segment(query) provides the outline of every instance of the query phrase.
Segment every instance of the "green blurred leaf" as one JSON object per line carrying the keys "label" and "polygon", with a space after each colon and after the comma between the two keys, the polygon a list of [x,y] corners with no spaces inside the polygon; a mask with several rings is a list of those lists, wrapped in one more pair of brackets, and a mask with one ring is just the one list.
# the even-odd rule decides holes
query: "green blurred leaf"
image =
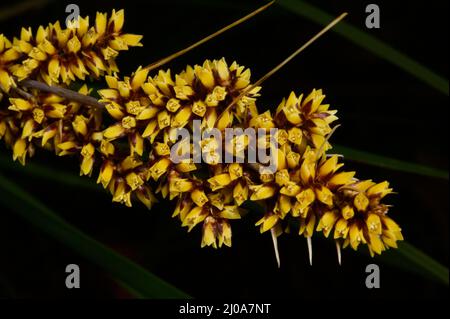
{"label": "green blurred leaf", "polygon": [[49,4],[50,0],[33,0],[29,1],[22,1],[13,5],[8,5],[7,7],[3,6],[1,7],[0,14],[0,21],[6,20],[9,19],[14,18],[27,11],[41,8]]}
{"label": "green blurred leaf", "polygon": [[432,177],[444,179],[448,180],[449,176],[448,171],[441,170],[434,168],[418,164],[408,162],[367,152],[354,149],[340,145],[333,144],[333,148],[330,152],[344,155],[346,159],[371,165],[398,171]]}
{"label": "green blurred leaf", "polygon": [[11,171],[11,170],[20,174],[27,174],[38,178],[42,178],[53,181],[63,184],[67,186],[78,187],[83,188],[90,191],[101,191],[104,189],[98,185],[96,185],[94,179],[92,178],[77,176],[75,172],[68,172],[57,169],[52,169],[48,167],[30,162],[23,166],[19,163],[13,161],[11,157],[0,154],[0,167],[6,170]]}
{"label": "green blurred leaf", "polygon": [[67,223],[55,213],[32,196],[16,184],[0,174],[0,203],[12,210],[16,212],[35,226],[63,243],[78,253],[99,266],[112,275],[112,277],[120,282],[125,286],[130,288],[131,292],[135,292],[139,297],[152,298],[188,298],[189,296],[128,259],[88,236],[76,228]]}
{"label": "green blurred leaf", "polygon": [[389,264],[404,269],[409,272],[417,274],[426,277],[444,284],[448,286],[449,284],[449,272],[448,268],[444,266],[407,242],[400,242],[398,249],[392,249],[384,253],[376,258],[387,264]]}
{"label": "green blurred leaf", "polygon": [[[388,61],[408,73],[414,76],[444,94],[449,95],[449,84],[448,80],[442,77],[416,61],[375,37],[364,32],[346,22],[341,22],[331,30],[355,44]],[[298,0],[278,0],[277,4],[309,20],[322,25],[326,25],[335,18],[335,17],[316,7],[304,1]]]}

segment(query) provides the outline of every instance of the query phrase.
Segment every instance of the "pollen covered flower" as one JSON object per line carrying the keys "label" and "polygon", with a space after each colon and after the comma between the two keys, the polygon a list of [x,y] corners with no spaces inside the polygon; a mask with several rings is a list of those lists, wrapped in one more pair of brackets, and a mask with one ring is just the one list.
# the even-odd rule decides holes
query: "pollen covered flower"
{"label": "pollen covered flower", "polygon": [[107,13],[97,13],[94,25],[89,25],[89,17],[80,17],[66,28],[62,28],[59,22],[49,24],[47,27],[40,26],[34,34],[30,29],[23,28],[20,37],[13,40],[13,48],[27,57],[20,64],[13,67],[13,74],[20,80],[32,77],[44,81],[49,85],[63,83],[67,85],[76,80],[85,80],[87,76],[97,78],[101,75],[119,71],[115,59],[120,52],[134,46],[143,46],[140,42],[142,36],[123,33],[122,29],[124,22],[124,10],[117,11],[113,10],[108,19]]}
{"label": "pollen covered flower", "polygon": [[304,97],[303,93],[297,97],[293,91],[288,98],[282,100],[275,113],[275,120],[278,127],[284,127],[289,133],[289,139],[295,144],[304,148],[308,145],[315,148],[320,148],[325,142],[325,150],[329,149],[330,145],[326,141],[326,137],[332,130],[330,126],[337,118],[335,115],[338,111],[329,109],[329,104],[322,104],[325,97],[321,90],[314,89],[310,94]]}
{"label": "pollen covered flower", "polygon": [[[252,201],[264,208],[264,213],[257,213],[256,225],[261,233],[271,232],[278,261],[277,237],[285,233],[297,233],[306,238],[312,263],[312,239],[315,232],[322,232],[325,237],[333,237],[338,249],[349,246],[356,250],[361,245],[367,245],[371,255],[380,254],[387,248],[397,248],[397,241],[403,240],[402,230],[394,220],[387,216],[389,206],[383,203],[384,197],[392,192],[388,182],[375,183],[370,180],[358,180],[354,171],[343,171],[338,155],[326,154],[331,147],[329,140],[335,128],[336,112],[324,103],[325,96],[321,90],[314,90],[307,95],[291,93],[275,110],[258,111],[257,100],[261,87],[251,84],[251,70],[234,62],[229,65],[224,59],[206,60],[200,65],[187,66],[178,74],[165,69],[152,72],[152,67],[139,67],[130,76],[119,76],[115,60],[120,52],[140,45],[141,36],[123,33],[124,10],[114,11],[110,15],[98,12],[95,19],[83,18],[70,22],[68,28],[62,28],[59,22],[40,27],[34,32],[29,28],[21,28],[20,37],[10,40],[0,34],[0,138],[11,151],[13,159],[23,164],[39,147],[53,152],[59,156],[74,156],[78,158],[80,175],[95,176],[98,183],[110,193],[113,201],[130,207],[138,200],[149,209],[161,198],[174,201],[175,207],[172,213],[189,232],[196,229],[202,233],[201,247],[209,246],[215,248],[232,245],[231,224],[245,216],[248,201]],[[91,91],[84,83],[88,78],[105,79],[106,87],[98,90],[99,100],[91,96]],[[226,138],[229,128],[247,133]],[[69,89],[73,81],[83,85],[77,93]],[[189,136],[177,136],[181,128]],[[193,136],[194,132],[201,135],[200,142]]]}
{"label": "pollen covered flower", "polygon": [[[8,93],[11,87],[15,85],[11,69],[13,69],[16,62],[21,58],[22,54],[14,48],[9,40],[2,34],[0,34],[0,92],[3,91]],[[0,93],[0,100],[2,99],[2,95]]]}

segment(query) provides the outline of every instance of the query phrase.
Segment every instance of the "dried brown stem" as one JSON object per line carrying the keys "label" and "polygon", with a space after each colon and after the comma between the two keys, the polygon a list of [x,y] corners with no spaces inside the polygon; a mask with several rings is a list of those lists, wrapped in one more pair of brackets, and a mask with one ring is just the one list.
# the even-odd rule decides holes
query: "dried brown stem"
{"label": "dried brown stem", "polygon": [[272,1],[257,9],[249,14],[238,20],[211,34],[197,42],[169,56],[159,60],[145,67],[147,69],[151,71],[163,65],[184,54],[199,46],[204,43],[214,38],[228,30],[244,22],[263,11],[273,4],[276,1]]}
{"label": "dried brown stem", "polygon": [[75,91],[68,89],[60,87],[54,86],[50,86],[43,82],[34,80],[26,79],[18,83],[20,87],[35,89],[44,92],[52,93],[67,99],[68,100],[80,103],[81,104],[91,106],[98,108],[102,108],[105,106],[95,98],[90,96],[84,95]]}

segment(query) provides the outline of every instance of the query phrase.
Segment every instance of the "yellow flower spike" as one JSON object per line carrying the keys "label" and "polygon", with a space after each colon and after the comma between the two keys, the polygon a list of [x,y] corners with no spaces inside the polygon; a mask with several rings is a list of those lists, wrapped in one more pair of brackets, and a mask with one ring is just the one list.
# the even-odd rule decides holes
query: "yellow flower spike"
{"label": "yellow flower spike", "polygon": [[319,175],[324,178],[335,172],[339,167],[338,164],[338,156],[334,155],[333,155],[322,164],[320,165],[319,170]]}
{"label": "yellow flower spike", "polygon": [[35,121],[33,120],[35,119],[30,119],[25,122],[25,123],[22,130],[21,139],[26,139],[32,135],[37,126]]}
{"label": "yellow flower spike", "polygon": [[250,184],[249,189],[253,192],[250,198],[250,200],[254,201],[257,200],[261,200],[269,198],[274,196],[276,192],[276,188],[273,186],[267,185],[261,184],[263,185],[251,185]]}
{"label": "yellow flower spike", "polygon": [[123,171],[127,171],[132,170],[142,165],[143,163],[141,160],[134,156],[130,155],[131,156],[127,156],[125,159],[124,158],[120,164],[120,169]]}
{"label": "yellow flower spike", "polygon": [[180,102],[179,100],[175,98],[172,98],[168,100],[166,104],[166,109],[172,113],[177,111],[181,106]]}
{"label": "yellow flower spike", "polygon": [[1,120],[0,121],[0,139],[3,138],[3,135],[4,137],[7,129],[7,125],[5,121]]}
{"label": "yellow flower spike", "polygon": [[108,14],[104,13],[97,12],[96,15],[95,23],[95,27],[97,34],[101,35],[105,33],[107,24],[107,15]]}
{"label": "yellow flower spike", "polygon": [[212,71],[212,70],[196,65],[194,68],[194,71],[196,75],[199,79],[202,84],[206,89],[211,90],[214,88],[215,84],[214,77]]}
{"label": "yellow flower spike", "polygon": [[389,231],[398,232],[402,231],[401,230],[401,229],[395,221],[390,218],[386,216],[383,216],[382,219],[383,223]]}
{"label": "yellow flower spike", "polygon": [[62,104],[58,103],[52,103],[48,108],[47,106],[46,115],[48,116],[46,117],[59,119],[60,118],[64,118],[65,115],[67,110],[67,105]]}
{"label": "yellow flower spike", "polygon": [[66,141],[68,142],[64,142],[57,145],[57,148],[61,150],[62,152],[58,154],[61,156],[73,153],[74,152],[78,149],[78,145],[73,141]]}
{"label": "yellow flower spike", "polygon": [[277,169],[277,171],[285,169],[287,165],[286,164],[286,158],[285,153],[279,148],[274,147],[276,146],[271,146],[272,150],[273,153],[275,154],[274,159],[275,159],[274,163]]}
{"label": "yellow flower spike", "polygon": [[5,71],[0,68],[0,86],[5,92],[9,92],[10,88],[13,83],[13,81],[8,72]]}
{"label": "yellow flower spike", "polygon": [[180,163],[175,166],[177,171],[181,173],[186,173],[191,172],[197,170],[197,168],[195,164],[193,163]]}
{"label": "yellow flower spike", "polygon": [[237,163],[233,163],[229,165],[229,168],[228,168],[231,180],[233,181],[243,176],[243,169],[241,164]]}
{"label": "yellow flower spike", "polygon": [[276,214],[270,213],[267,214],[257,222],[256,221],[255,226],[260,226],[260,233],[263,233],[271,229],[275,226],[279,219],[279,218]]}
{"label": "yellow flower spike", "polygon": [[220,115],[216,124],[216,128],[222,131],[226,129],[225,128],[231,127],[233,122],[233,115],[229,110],[225,111]]}
{"label": "yellow flower spike", "polygon": [[315,214],[311,214],[305,219],[301,218],[301,222],[299,231],[299,235],[304,235],[304,237],[312,237],[313,235],[316,221],[316,217]]}
{"label": "yellow flower spike", "polygon": [[145,138],[146,138],[152,135],[157,129],[158,123],[156,119],[150,121],[146,127],[143,133],[142,132],[142,137]]}
{"label": "yellow flower spike", "polygon": [[297,145],[301,145],[302,141],[302,138],[303,134],[301,129],[296,127],[292,127],[288,132],[288,140],[292,143]]}
{"label": "yellow flower spike", "polygon": [[[110,89],[115,89],[114,91],[118,89],[118,80],[116,76],[105,75],[105,80],[107,84]],[[99,90],[98,92],[103,98],[103,95],[99,93],[104,90]]]}
{"label": "yellow flower spike", "polygon": [[107,128],[103,133],[105,138],[112,140],[124,136],[125,132],[125,128],[120,124],[122,123],[117,123]]}
{"label": "yellow flower spike", "polygon": [[156,204],[158,201],[151,191],[149,187],[145,186],[140,186],[135,193],[137,197],[147,208],[147,209],[151,209],[151,208],[155,202]]}
{"label": "yellow flower spike", "polygon": [[48,67],[48,73],[50,78],[53,82],[57,83],[59,82],[60,70],[61,70],[60,63],[59,59],[55,58],[54,58],[49,62]]}
{"label": "yellow flower spike", "polygon": [[230,75],[228,67],[224,58],[222,58],[216,62],[216,69],[219,77],[222,81],[226,81],[228,80]]}
{"label": "yellow flower spike", "polygon": [[238,206],[234,205],[227,205],[222,208],[224,209],[219,212],[219,216],[222,218],[231,219],[240,219],[241,217],[240,213],[239,212]]}
{"label": "yellow flower spike", "polygon": [[192,181],[188,179],[176,178],[172,178],[171,180],[170,178],[169,191],[179,193],[183,192],[190,192],[194,187],[194,185]]}
{"label": "yellow flower spike", "polygon": [[208,202],[208,198],[204,192],[205,191],[198,189],[196,189],[190,193],[192,194],[190,195],[193,202],[198,206],[203,207],[204,204]]}
{"label": "yellow flower spike", "polygon": [[265,183],[269,183],[273,181],[274,179],[274,174],[270,173],[266,173],[264,172],[260,174],[260,178],[261,182]]}
{"label": "yellow flower spike", "polygon": [[297,196],[300,192],[301,191],[301,187],[295,183],[293,182],[287,182],[280,190],[280,194],[283,194],[288,196],[293,197]]}
{"label": "yellow flower spike", "polygon": [[350,226],[349,233],[350,243],[351,247],[356,251],[360,243],[364,243],[365,241],[363,234],[362,229],[360,229],[356,223],[354,223]]}
{"label": "yellow flower spike", "polygon": [[387,248],[391,247],[392,248],[398,248],[397,241],[402,239],[398,239],[392,232],[388,231],[383,231],[381,238],[385,246],[387,246]]}
{"label": "yellow flower spike", "polygon": [[144,109],[143,105],[142,107],[139,101],[130,101],[124,104],[128,114],[135,115],[139,115]]}
{"label": "yellow flower spike", "polygon": [[353,207],[347,205],[343,207],[341,211],[342,216],[347,220],[352,218],[354,215],[354,211]]}
{"label": "yellow flower spike", "polygon": [[324,214],[319,221],[318,225],[317,226],[316,231],[323,231],[325,237],[328,237],[336,222],[338,218],[338,214],[334,212],[330,211]]}
{"label": "yellow flower spike", "polygon": [[154,149],[157,155],[160,156],[165,156],[170,155],[170,147],[165,143],[161,143],[157,142],[154,147]]}
{"label": "yellow flower spike", "polygon": [[55,136],[57,133],[57,128],[53,126],[48,126],[43,130],[41,134],[38,134],[42,136],[41,146],[44,147],[51,138],[55,137]]}
{"label": "yellow flower spike", "polygon": [[158,74],[154,79],[155,82],[157,86],[162,92],[164,95],[169,96],[171,95],[171,88],[173,87],[174,83],[171,77],[171,71],[169,70],[166,71],[160,70]]}
{"label": "yellow flower spike", "polygon": [[205,220],[203,224],[202,233],[202,237],[201,248],[205,247],[206,246],[213,246],[213,248],[217,248],[216,239],[217,228],[216,223],[217,225],[216,221],[213,216],[208,216]]}
{"label": "yellow flower spike", "polygon": [[325,204],[330,207],[333,205],[333,194],[327,187],[323,186],[319,187],[321,188],[315,188],[315,190],[316,198],[321,202]]}
{"label": "yellow flower spike", "polygon": [[342,238],[346,239],[349,231],[348,223],[347,220],[341,218],[336,222],[335,227],[334,235],[334,239]]}
{"label": "yellow flower spike", "polygon": [[291,151],[286,154],[286,159],[288,167],[288,168],[292,169],[296,168],[299,164],[301,156],[298,153],[294,152]]}
{"label": "yellow flower spike", "polygon": [[158,107],[151,105],[153,106],[142,108],[141,108],[139,113],[137,114],[136,119],[139,120],[148,120],[153,118],[157,115],[160,110]]}
{"label": "yellow flower spike", "polygon": [[144,184],[144,182],[141,177],[137,174],[133,172],[127,174],[125,179],[126,179],[127,184],[131,187],[132,190],[136,190],[136,189]]}
{"label": "yellow flower spike", "polygon": [[130,116],[126,116],[122,118],[121,123],[122,127],[125,129],[131,129],[135,127],[136,127],[136,119],[134,117]]}
{"label": "yellow flower spike", "polygon": [[95,150],[94,146],[90,143],[87,144],[82,147],[82,148],[80,153],[82,157],[88,158],[93,156],[95,152]]}
{"label": "yellow flower spike", "polygon": [[167,111],[164,110],[164,111],[159,112],[157,116],[158,123],[159,129],[162,129],[169,126],[171,123],[171,119],[170,121],[171,116],[169,115]]}
{"label": "yellow flower spike", "polygon": [[314,191],[311,189],[309,188],[302,191],[297,195],[296,194],[296,198],[300,205],[301,210],[303,211],[311,205],[314,201],[316,197]]}
{"label": "yellow flower spike", "polygon": [[13,160],[19,160],[19,162],[23,165],[25,165],[25,159],[27,151],[27,143],[25,139],[19,139],[14,143],[13,150]]}
{"label": "yellow flower spike", "polygon": [[220,223],[218,238],[218,243],[220,248],[224,244],[229,247],[231,247],[231,236],[232,238],[231,228],[229,224],[226,220],[221,220]]}
{"label": "yellow flower spike", "polygon": [[242,183],[237,183],[234,188],[233,191],[233,197],[235,201],[238,206],[242,205],[242,203],[248,199],[248,187],[245,185],[240,184]]}
{"label": "yellow flower spike", "polygon": [[250,78],[251,74],[250,69],[246,69],[245,71],[240,74],[235,83],[235,87],[238,91],[239,90],[246,88],[250,83]]}
{"label": "yellow flower spike", "polygon": [[182,226],[184,227],[188,227],[188,232],[190,232],[196,225],[204,220],[207,216],[208,212],[201,207],[196,206],[187,214],[183,221]]}
{"label": "yellow flower spike", "polygon": [[379,183],[375,185],[374,185],[367,190],[367,195],[370,196],[380,196],[380,198],[382,198],[393,191],[391,190],[393,189],[389,188],[389,184],[386,180],[385,182]]}
{"label": "yellow flower spike", "polygon": [[366,180],[364,181],[359,181],[353,185],[353,187],[361,192],[366,192],[368,188],[376,184],[370,180]]}
{"label": "yellow flower spike", "polygon": [[222,173],[210,178],[207,180],[210,186],[212,191],[215,191],[224,187],[231,183],[231,179],[229,174],[227,173]]}
{"label": "yellow flower spike", "polygon": [[37,47],[35,47],[30,51],[29,56],[29,57],[37,61],[45,61],[47,58],[47,54],[41,50]]}
{"label": "yellow flower spike", "polygon": [[227,91],[225,87],[221,86],[215,86],[212,93],[214,97],[217,101],[221,101],[225,100],[225,99],[227,95]]}
{"label": "yellow flower spike", "polygon": [[197,115],[201,117],[202,117],[205,115],[207,108],[204,102],[200,101],[195,101],[192,106],[192,112]]}
{"label": "yellow flower spike", "polygon": [[114,145],[110,142],[106,140],[102,140],[100,144],[100,150],[102,154],[108,157],[109,156],[114,154],[115,150],[115,149]]}
{"label": "yellow flower spike", "polygon": [[77,115],[73,121],[72,124],[72,126],[75,132],[83,136],[85,136],[87,133],[88,132],[87,121],[89,120],[82,115]]}
{"label": "yellow flower spike", "polygon": [[369,235],[369,247],[371,250],[372,251],[380,255],[385,249],[385,248],[382,241],[380,237],[380,235],[371,233]]}
{"label": "yellow flower spike", "polygon": [[144,151],[144,141],[142,137],[139,133],[135,132],[130,135],[129,136],[130,154],[136,154],[140,156],[142,156]]}
{"label": "yellow flower spike", "polygon": [[118,11],[117,12],[113,9],[112,13],[108,22],[108,26],[114,25],[113,26],[113,31],[116,33],[120,32],[124,24],[124,10],[122,9]]}
{"label": "yellow flower spike", "polygon": [[362,212],[366,211],[367,208],[369,204],[369,200],[368,199],[364,194],[365,193],[357,193],[359,194],[355,196],[354,200],[354,204],[357,209]]}
{"label": "yellow flower spike", "polygon": [[366,220],[366,224],[370,233],[380,235],[382,234],[382,229],[381,220],[379,216],[375,214],[371,213],[372,214],[369,214]]}
{"label": "yellow flower spike", "polygon": [[31,103],[29,101],[19,98],[10,98],[9,101],[13,104],[8,108],[11,110],[20,112],[21,111],[25,111],[29,110],[33,107]]}
{"label": "yellow flower spike", "polygon": [[211,204],[213,206],[220,210],[223,210],[225,203],[225,198],[224,193],[223,195],[220,191],[216,193],[210,193],[207,195],[208,199],[208,200]]}
{"label": "yellow flower spike", "polygon": [[355,172],[342,172],[333,176],[328,182],[329,185],[335,186],[346,185],[350,183],[355,174]]}
{"label": "yellow flower spike", "polygon": [[149,70],[147,68],[143,68],[139,67],[139,68],[135,73],[132,78],[131,83],[131,88],[133,91],[137,91],[144,83],[147,79],[148,74]]}
{"label": "yellow flower spike", "polygon": [[287,101],[286,100],[286,104],[282,109],[284,114],[286,118],[290,123],[294,125],[298,125],[302,123],[302,119],[301,118],[299,109],[297,107],[297,103],[298,101],[296,97],[294,92],[291,92],[291,93]]}
{"label": "yellow flower spike", "polygon": [[81,47],[81,44],[77,36],[73,36],[67,43],[67,48],[68,52],[72,53],[76,53],[80,51]]}
{"label": "yellow flower spike", "polygon": [[151,166],[149,170],[151,176],[155,181],[159,179],[163,174],[167,172],[167,170],[171,164],[171,163],[170,159],[166,158],[161,158],[161,159]]}
{"label": "yellow flower spike", "polygon": [[190,120],[192,111],[191,108],[192,107],[186,106],[176,113],[174,117],[173,115],[171,126],[171,127],[178,128],[184,127],[189,121]]}
{"label": "yellow flower spike", "polygon": [[292,207],[291,198],[291,197],[281,194],[278,199],[277,204],[278,211],[281,213],[281,218],[285,218],[283,217],[290,212]]}
{"label": "yellow flower spike", "polygon": [[290,180],[289,173],[287,169],[283,169],[278,171],[275,173],[275,181],[279,186],[283,186],[287,184]]}
{"label": "yellow flower spike", "polygon": [[265,112],[250,119],[249,124],[250,127],[261,128],[269,129],[275,127],[275,122],[274,124],[273,119],[269,110]]}
{"label": "yellow flower spike", "polygon": [[83,157],[80,167],[80,176],[85,175],[86,175],[90,176],[92,172],[93,169],[94,159],[93,157]]}
{"label": "yellow flower spike", "polygon": [[114,170],[114,165],[111,161],[107,160],[105,161],[104,161],[100,169],[100,172],[98,177],[97,182],[102,184],[104,188],[107,188],[113,176]]}
{"label": "yellow flower spike", "polygon": [[301,178],[304,183],[309,183],[313,180],[314,180],[316,172],[316,163],[314,158],[310,158],[310,157],[309,153],[306,158],[304,160],[300,168],[300,174]]}
{"label": "yellow flower spike", "polygon": [[172,217],[180,216],[180,220],[183,222],[188,213],[191,211],[192,205],[193,203],[189,200],[184,199],[180,198],[177,202],[177,204],[174,211],[172,215]]}
{"label": "yellow flower spike", "polygon": [[119,37],[129,46],[136,46],[141,47],[142,45],[140,42],[143,36],[142,35],[130,34],[124,34]]}

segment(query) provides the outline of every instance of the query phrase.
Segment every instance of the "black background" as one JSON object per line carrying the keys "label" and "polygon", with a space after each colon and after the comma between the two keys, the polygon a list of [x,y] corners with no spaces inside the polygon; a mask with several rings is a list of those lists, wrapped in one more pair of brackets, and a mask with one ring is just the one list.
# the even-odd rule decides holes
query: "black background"
{"label": "black background", "polygon": [[[330,240],[314,239],[314,267],[309,267],[305,239],[294,234],[282,236],[279,240],[282,268],[277,270],[270,234],[260,234],[254,223],[259,217],[252,213],[245,219],[233,223],[233,247],[216,250],[200,247],[201,234],[200,227],[188,234],[178,220],[171,218],[173,203],[162,202],[149,212],[137,202],[132,209],[111,203],[110,196],[103,191],[92,192],[66,186],[2,169],[1,173],[13,179],[70,222],[91,236],[115,249],[194,297],[252,298],[405,298],[442,297],[448,288],[404,270],[386,265],[380,261],[348,249],[343,251],[343,266],[337,265],[334,243]],[[328,33],[264,83],[259,108],[274,108],[290,91],[307,92],[314,88],[322,88],[332,106],[338,110],[339,121],[342,125],[333,136],[332,142],[382,155],[444,169],[448,169],[448,100],[446,96],[389,63],[333,33]],[[107,298],[128,297],[127,293],[99,268],[24,221],[13,212],[0,206],[0,297],[64,298],[85,297]],[[118,8],[126,8],[125,31],[144,35],[144,47],[122,53],[118,61],[122,75],[128,74],[141,65],[146,65],[196,41],[262,5],[262,1],[126,1],[76,1],[83,16]],[[365,29],[365,8],[369,1],[341,1],[309,1],[333,15],[349,12],[346,21],[393,46],[442,76],[448,78],[448,1],[375,1],[381,7],[381,29]],[[170,63],[166,67],[177,73],[187,64],[203,63],[204,59],[225,58],[251,68],[254,80],[263,75],[318,31],[322,27],[275,5],[253,19]],[[346,169],[357,170],[359,178],[372,178],[377,181],[389,180],[397,193],[387,200],[394,205],[389,214],[402,226],[405,239],[443,264],[448,265],[448,181],[402,173],[346,161]],[[66,1],[56,1],[0,23],[0,32],[9,37],[19,35],[20,26],[32,26],[34,31],[38,25],[65,19]],[[51,167],[78,172],[77,159],[59,158],[41,151],[30,161]],[[81,266],[81,289],[69,290],[64,286],[65,266],[71,262]],[[368,290],[365,286],[365,266],[374,262],[381,266],[381,290]],[[0,11],[13,5],[1,4]],[[2,145],[0,152],[10,154]]]}

